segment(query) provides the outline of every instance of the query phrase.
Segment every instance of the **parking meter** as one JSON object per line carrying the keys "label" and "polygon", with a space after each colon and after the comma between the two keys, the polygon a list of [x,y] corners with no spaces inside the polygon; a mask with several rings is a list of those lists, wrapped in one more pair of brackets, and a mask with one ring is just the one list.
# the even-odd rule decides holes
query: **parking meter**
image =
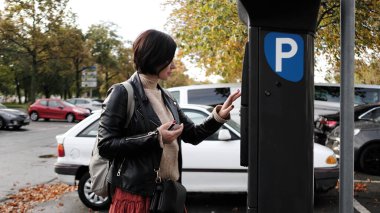
{"label": "parking meter", "polygon": [[[249,37],[243,66],[242,99],[241,114],[242,134],[241,165],[248,165],[248,212],[271,213],[281,212],[304,213],[313,212],[313,128],[314,72],[314,39],[320,0],[289,0],[285,1],[263,0],[238,0],[239,18],[247,24]],[[244,153],[244,145],[249,153]]]}

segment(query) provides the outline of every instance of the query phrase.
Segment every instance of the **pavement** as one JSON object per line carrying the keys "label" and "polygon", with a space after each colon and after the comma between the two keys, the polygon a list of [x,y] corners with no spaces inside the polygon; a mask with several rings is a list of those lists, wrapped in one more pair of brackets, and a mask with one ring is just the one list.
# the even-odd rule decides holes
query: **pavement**
{"label": "pavement", "polygon": [[[188,193],[188,197],[187,201],[188,205],[188,212],[236,212],[246,212],[246,195],[242,194],[233,195],[211,194]],[[103,213],[109,211],[94,211],[84,206],[80,200],[76,191],[74,192],[67,193],[57,199],[38,204],[27,213],[42,213],[40,212],[49,213],[81,213],[92,212]],[[355,213],[380,213],[380,177],[375,177],[375,179],[357,180],[364,184],[365,186],[363,191],[355,191],[354,196],[354,202],[353,204]],[[339,213],[339,189],[333,189],[326,193],[320,194],[315,197],[314,213]]]}

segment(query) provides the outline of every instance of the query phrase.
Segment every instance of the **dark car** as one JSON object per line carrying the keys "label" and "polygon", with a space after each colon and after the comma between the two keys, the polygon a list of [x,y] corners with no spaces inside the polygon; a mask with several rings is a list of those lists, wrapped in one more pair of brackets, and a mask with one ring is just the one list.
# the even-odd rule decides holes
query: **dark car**
{"label": "dark car", "polygon": [[61,119],[66,120],[69,122],[73,122],[76,120],[80,121],[90,115],[90,110],[79,107],[67,102],[59,99],[38,99],[29,107],[28,112],[30,116],[31,120],[36,121],[41,118],[46,120],[53,119]]}
{"label": "dark car", "polygon": [[[369,174],[380,175],[380,123],[379,119],[374,119],[372,120],[360,120],[355,122],[354,135],[353,145],[354,147],[354,155],[355,169],[362,171]],[[339,158],[340,150],[340,126],[338,126],[330,133],[326,142],[326,146],[332,149]],[[368,113],[364,116],[367,117]]]}
{"label": "dark car", "polygon": [[[326,141],[328,135],[333,129],[339,125],[340,118],[340,114],[339,112],[337,113],[325,115],[322,115],[316,120],[315,125],[314,132],[315,138],[315,142],[323,145]],[[380,103],[377,103],[373,104],[367,104],[355,106],[354,111],[354,122],[362,121],[363,120],[376,121],[380,120]]]}
{"label": "dark car", "polygon": [[13,129],[20,129],[22,126],[27,125],[31,122],[30,121],[29,117],[26,113],[19,110],[14,109],[10,109],[0,103],[0,129],[2,129],[10,127]]}

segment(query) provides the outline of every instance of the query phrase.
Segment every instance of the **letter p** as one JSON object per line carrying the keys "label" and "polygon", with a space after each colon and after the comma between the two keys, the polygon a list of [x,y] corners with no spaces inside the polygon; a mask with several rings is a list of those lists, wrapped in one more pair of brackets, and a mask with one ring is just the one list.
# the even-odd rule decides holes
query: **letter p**
{"label": "letter p", "polygon": [[[282,59],[286,58],[290,58],[294,56],[297,52],[298,48],[297,43],[291,38],[276,38],[276,52],[275,56],[276,58],[275,62],[276,64],[275,66],[276,72],[282,72]],[[283,52],[283,48],[282,48],[284,44],[290,45],[290,51],[286,52]]]}

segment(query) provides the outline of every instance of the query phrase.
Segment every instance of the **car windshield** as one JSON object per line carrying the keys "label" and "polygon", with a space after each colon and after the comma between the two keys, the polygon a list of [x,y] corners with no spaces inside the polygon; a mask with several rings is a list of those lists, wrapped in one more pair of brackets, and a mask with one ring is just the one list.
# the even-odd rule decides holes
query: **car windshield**
{"label": "car windshield", "polygon": [[74,107],[75,107],[75,105],[70,103],[66,101],[62,101],[65,106]]}
{"label": "car windshield", "polygon": [[[239,114],[231,114],[231,119],[226,122],[229,126],[230,126],[235,130],[240,133],[240,118]],[[213,108],[209,107],[211,108],[207,108],[207,110],[211,113],[213,109]]]}

